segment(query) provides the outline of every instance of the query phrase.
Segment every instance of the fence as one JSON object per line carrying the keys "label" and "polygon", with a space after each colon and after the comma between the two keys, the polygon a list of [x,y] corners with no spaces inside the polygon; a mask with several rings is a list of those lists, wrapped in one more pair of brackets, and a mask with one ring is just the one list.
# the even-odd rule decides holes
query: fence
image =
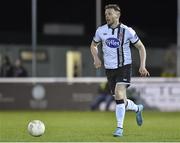
{"label": "fence", "polygon": [[[89,106],[94,97],[98,94],[98,87],[99,83],[106,81],[106,78],[75,78],[71,79],[63,78],[10,78],[6,79],[0,79],[0,109],[39,109],[43,110],[47,109],[54,110],[89,110]],[[162,111],[180,111],[180,78],[132,78],[132,84],[128,90],[133,90],[133,96],[137,99],[136,102],[140,102],[144,104],[146,109],[156,109]]]}

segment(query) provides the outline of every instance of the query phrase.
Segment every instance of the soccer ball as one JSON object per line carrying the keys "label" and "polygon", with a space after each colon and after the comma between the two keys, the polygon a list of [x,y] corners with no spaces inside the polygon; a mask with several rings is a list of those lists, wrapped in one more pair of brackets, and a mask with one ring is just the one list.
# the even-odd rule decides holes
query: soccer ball
{"label": "soccer ball", "polygon": [[27,130],[28,129],[29,134],[35,137],[38,137],[44,134],[45,130],[45,126],[43,122],[39,120],[33,120],[29,122],[28,126]]}

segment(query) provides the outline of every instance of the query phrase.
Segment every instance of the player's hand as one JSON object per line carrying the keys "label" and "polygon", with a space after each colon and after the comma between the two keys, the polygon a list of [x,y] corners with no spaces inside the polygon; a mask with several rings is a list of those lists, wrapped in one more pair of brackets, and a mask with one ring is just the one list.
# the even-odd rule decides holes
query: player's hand
{"label": "player's hand", "polygon": [[146,68],[144,67],[140,67],[139,70],[140,76],[144,77],[149,76],[150,76],[150,75]]}
{"label": "player's hand", "polygon": [[96,69],[101,67],[101,63],[102,64],[100,59],[98,58],[97,57],[94,61],[94,65]]}

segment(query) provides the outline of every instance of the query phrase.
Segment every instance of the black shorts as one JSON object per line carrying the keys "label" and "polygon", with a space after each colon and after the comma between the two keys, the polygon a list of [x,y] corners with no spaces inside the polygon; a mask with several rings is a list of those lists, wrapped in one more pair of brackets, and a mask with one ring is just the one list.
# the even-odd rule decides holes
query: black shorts
{"label": "black shorts", "polygon": [[106,74],[109,86],[110,86],[111,94],[114,94],[116,83],[123,83],[127,85],[126,87],[129,87],[131,78],[132,69],[132,65],[131,64],[127,64],[129,65],[126,65],[122,67],[120,67],[116,69],[106,69]]}

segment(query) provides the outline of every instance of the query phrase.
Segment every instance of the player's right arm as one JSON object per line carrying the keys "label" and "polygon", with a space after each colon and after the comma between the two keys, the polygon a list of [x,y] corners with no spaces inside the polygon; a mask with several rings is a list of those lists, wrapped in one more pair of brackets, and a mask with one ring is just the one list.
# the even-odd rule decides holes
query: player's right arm
{"label": "player's right arm", "polygon": [[93,41],[92,42],[90,48],[91,52],[94,62],[95,69],[96,68],[100,68],[102,63],[98,55],[98,44],[100,44]]}

